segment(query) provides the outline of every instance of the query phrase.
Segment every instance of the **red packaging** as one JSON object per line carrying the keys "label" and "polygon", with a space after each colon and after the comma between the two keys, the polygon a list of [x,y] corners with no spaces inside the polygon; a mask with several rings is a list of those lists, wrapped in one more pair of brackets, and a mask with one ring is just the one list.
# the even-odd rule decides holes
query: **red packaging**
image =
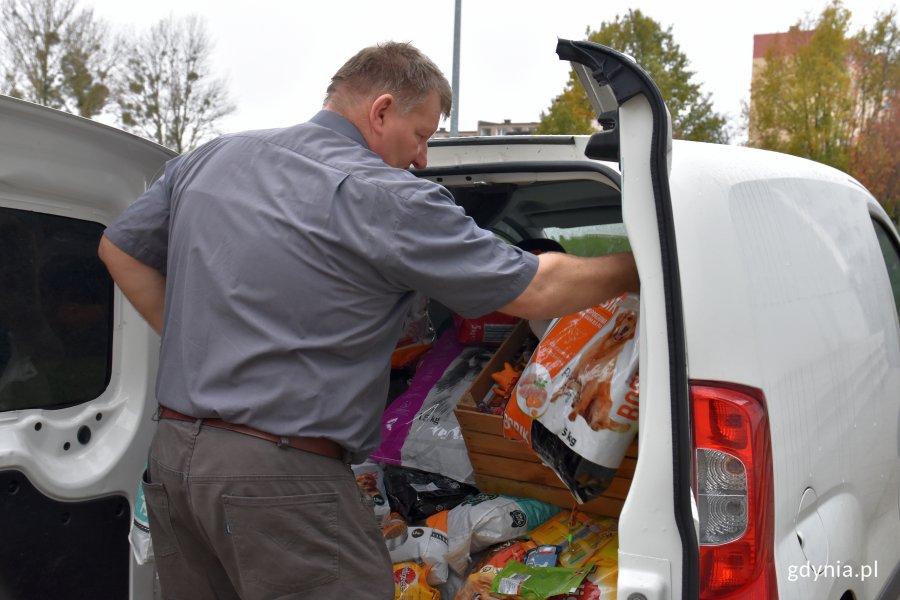
{"label": "red packaging", "polygon": [[477,345],[497,347],[507,338],[520,319],[500,312],[494,312],[478,318],[464,318],[458,315],[453,315],[456,332],[459,342],[468,345]]}

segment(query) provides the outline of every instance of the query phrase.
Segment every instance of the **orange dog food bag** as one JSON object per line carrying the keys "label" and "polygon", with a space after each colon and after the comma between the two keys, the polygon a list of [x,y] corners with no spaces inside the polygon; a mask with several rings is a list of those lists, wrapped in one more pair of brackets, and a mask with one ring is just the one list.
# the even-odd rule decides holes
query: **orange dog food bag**
{"label": "orange dog food bag", "polygon": [[555,471],[580,502],[585,502],[602,493],[608,486],[637,431],[639,382],[638,375],[638,335],[639,297],[634,294],[624,294],[605,303],[558,320],[540,342],[519,380],[504,413],[504,435],[509,438],[525,440],[545,463]]}

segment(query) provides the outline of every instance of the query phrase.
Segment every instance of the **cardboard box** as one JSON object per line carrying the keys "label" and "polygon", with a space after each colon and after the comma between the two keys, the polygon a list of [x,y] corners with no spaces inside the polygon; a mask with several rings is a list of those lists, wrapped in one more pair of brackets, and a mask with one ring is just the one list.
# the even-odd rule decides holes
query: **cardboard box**
{"label": "cardboard box", "polygon": [[629,489],[637,458],[637,439],[629,448],[610,487],[600,496],[580,506],[567,488],[552,470],[541,463],[540,458],[522,441],[503,438],[503,416],[480,412],[476,407],[490,392],[494,384],[491,374],[503,369],[503,364],[514,357],[526,339],[533,336],[527,322],[523,321],[517,325],[470,387],[462,395],[455,410],[473,467],[477,486],[484,492],[533,498],[569,509],[576,505],[578,510],[603,516],[618,517]]}

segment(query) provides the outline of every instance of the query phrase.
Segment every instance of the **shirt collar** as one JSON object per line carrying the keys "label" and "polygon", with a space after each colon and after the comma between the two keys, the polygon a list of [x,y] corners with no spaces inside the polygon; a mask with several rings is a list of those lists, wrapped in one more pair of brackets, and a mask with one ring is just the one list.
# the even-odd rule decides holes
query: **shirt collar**
{"label": "shirt collar", "polygon": [[368,150],[368,146],[363,136],[356,126],[347,119],[335,112],[323,109],[311,118],[310,122],[333,130],[357,142]]}

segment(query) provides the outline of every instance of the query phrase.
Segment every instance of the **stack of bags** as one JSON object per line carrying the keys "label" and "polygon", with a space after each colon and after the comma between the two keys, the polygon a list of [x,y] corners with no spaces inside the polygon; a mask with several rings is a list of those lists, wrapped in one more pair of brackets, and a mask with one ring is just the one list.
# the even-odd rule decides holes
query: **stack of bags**
{"label": "stack of bags", "polygon": [[370,462],[354,467],[360,488],[371,498],[394,564],[395,600],[490,600],[513,599],[544,600],[615,598],[618,546],[615,519],[598,519],[579,512],[562,511],[557,507],[534,500],[478,493],[477,489],[436,474]]}

